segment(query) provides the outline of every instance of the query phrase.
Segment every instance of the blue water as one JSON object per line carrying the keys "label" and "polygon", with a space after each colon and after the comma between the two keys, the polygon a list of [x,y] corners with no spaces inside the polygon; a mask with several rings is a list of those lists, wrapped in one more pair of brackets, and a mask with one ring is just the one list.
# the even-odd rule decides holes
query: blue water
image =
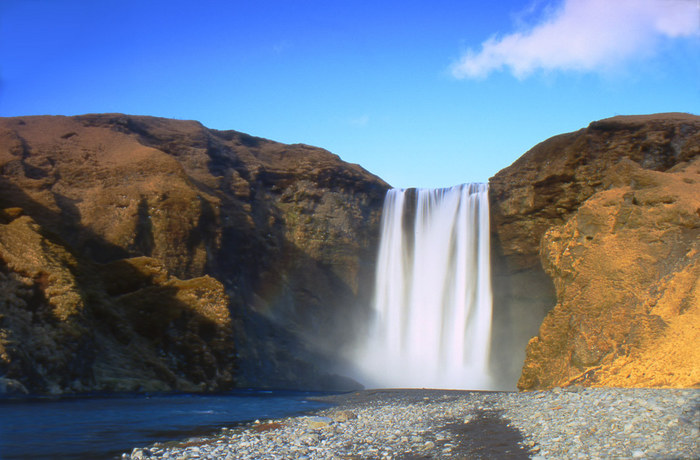
{"label": "blue water", "polygon": [[142,447],[158,441],[165,441],[212,433],[221,428],[259,419],[276,418],[322,408],[329,405],[306,399],[316,394],[301,392],[271,392],[247,391],[218,395],[140,395],[51,399],[11,400],[0,400],[0,459],[110,459],[135,447]]}

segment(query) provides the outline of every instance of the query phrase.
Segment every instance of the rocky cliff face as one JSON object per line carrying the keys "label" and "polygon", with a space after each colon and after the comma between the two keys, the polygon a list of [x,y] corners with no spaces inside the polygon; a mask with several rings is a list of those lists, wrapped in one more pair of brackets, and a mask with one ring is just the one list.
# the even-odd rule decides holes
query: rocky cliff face
{"label": "rocky cliff face", "polygon": [[213,131],[196,122],[112,114],[71,117],[28,117],[0,119],[0,208],[5,209],[0,224],[1,295],[0,304],[0,372],[5,386],[39,392],[152,389],[216,390],[238,385],[255,385],[316,388],[347,385],[323,371],[324,352],[332,355],[350,339],[351,325],[363,319],[373,277],[373,262],[383,197],[388,186],[378,178],[324,150],[303,145],[285,145],[233,131]]}
{"label": "rocky cliff face", "polygon": [[[387,186],[382,180],[324,150],[303,145],[285,145],[231,131],[210,130],[195,122],[110,114],[73,117],[0,118],[0,392],[62,393],[88,391],[213,391],[239,386],[350,388],[354,384],[330,373],[331,365],[368,313],[381,208]],[[518,379],[521,390],[561,385],[690,386],[700,383],[700,334],[700,117],[681,113],[605,119],[577,132],[554,137],[538,145],[490,180],[494,282],[494,372],[504,389]]]}
{"label": "rocky cliff face", "polygon": [[[505,325],[520,321],[531,330],[545,317],[536,335],[529,342],[518,388],[533,389],[572,384],[630,386],[691,386],[700,383],[700,357],[696,345],[700,340],[700,247],[700,117],[684,114],[663,114],[646,116],[617,117],[592,123],[587,129],[546,140],[491,179],[492,221],[496,256],[494,281],[497,315]],[[523,334],[515,338],[524,344]]]}

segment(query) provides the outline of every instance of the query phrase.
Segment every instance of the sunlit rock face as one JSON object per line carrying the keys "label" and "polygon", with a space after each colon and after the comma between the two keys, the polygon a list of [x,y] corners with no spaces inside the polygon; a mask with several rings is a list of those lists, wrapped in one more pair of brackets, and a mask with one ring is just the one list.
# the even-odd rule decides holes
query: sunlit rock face
{"label": "sunlit rock face", "polygon": [[[141,379],[135,370],[132,385],[126,376],[104,388],[153,389],[224,389],[232,385],[319,388],[348,387],[351,383],[330,375],[325,365],[352,337],[354,324],[365,321],[372,289],[380,213],[387,184],[356,165],[346,163],[325,150],[303,145],[285,145],[237,132],[209,130],[197,122],[112,114],[69,117],[24,117],[0,119],[0,207],[8,210],[2,226],[6,231],[1,255],[7,280],[0,320],[0,375],[9,371],[32,391],[71,391],[70,378],[60,375],[61,346],[85,348],[75,389],[93,389],[97,380],[119,379],[119,366],[137,368],[146,362],[154,375]],[[53,245],[33,244],[37,257],[53,260],[66,276],[46,274],[9,260],[31,232],[10,229],[22,223]],[[28,322],[71,331],[52,336],[53,343],[15,348],[17,334],[34,335],[18,318],[29,310],[36,316]],[[43,291],[52,312],[45,315],[13,302],[25,289]],[[107,355],[91,344],[102,339],[119,358],[100,365]],[[66,269],[68,262],[42,253],[54,247],[72,258],[75,269]],[[144,281],[123,283],[109,274],[121,271]],[[151,344],[148,359],[139,355],[143,339]],[[42,374],[37,387],[25,376]],[[203,369],[190,376],[184,369],[194,367]],[[120,327],[108,327],[116,314]]]}
{"label": "sunlit rock face", "polygon": [[531,328],[544,319],[539,329],[534,326],[518,385],[519,389],[536,389],[568,384],[631,386],[692,386],[700,382],[699,328],[700,280],[700,117],[686,114],[660,114],[645,116],[617,117],[596,122],[578,132],[557,136],[538,145],[490,180],[494,258],[494,332],[500,331],[498,325],[519,323]]}

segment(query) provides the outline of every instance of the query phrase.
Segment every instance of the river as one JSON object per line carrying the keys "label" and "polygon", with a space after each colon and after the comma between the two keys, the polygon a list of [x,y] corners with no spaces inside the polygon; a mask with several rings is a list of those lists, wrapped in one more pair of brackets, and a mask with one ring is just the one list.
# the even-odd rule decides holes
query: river
{"label": "river", "polygon": [[266,391],[249,390],[215,395],[172,394],[162,395],[108,395],[60,398],[0,399],[0,459],[111,459],[135,447],[148,445],[158,441],[166,441],[211,433],[222,427],[229,427],[258,419],[277,418],[327,407],[328,404],[308,399],[319,393]]}

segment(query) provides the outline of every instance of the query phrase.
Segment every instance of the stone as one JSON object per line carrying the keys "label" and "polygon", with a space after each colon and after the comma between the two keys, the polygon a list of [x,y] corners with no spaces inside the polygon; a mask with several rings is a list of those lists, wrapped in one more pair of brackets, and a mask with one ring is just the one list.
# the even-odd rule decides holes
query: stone
{"label": "stone", "polygon": [[[694,419],[697,390],[595,388],[584,392],[573,393],[564,389],[556,398],[552,395],[544,401],[533,392],[473,392],[463,399],[445,402],[382,404],[387,394],[365,393],[361,398],[340,396],[332,398],[338,406],[317,412],[319,416],[331,417],[338,410],[351,410],[360,416],[361,423],[333,424],[334,430],[314,431],[307,426],[307,415],[260,423],[278,423],[282,426],[273,433],[256,431],[244,428],[235,429],[225,436],[220,448],[212,449],[212,440],[200,439],[202,458],[222,458],[233,451],[239,459],[272,458],[396,458],[453,454],[461,458],[484,457],[491,441],[495,441],[493,458],[540,455],[545,458],[630,458],[636,449],[651,458],[697,458],[697,444],[692,425],[684,423],[673,430],[667,430],[667,421],[685,417]],[[445,408],[452,407],[461,415],[479,406],[486,407],[498,412],[503,427],[515,435],[511,437],[500,429],[494,431],[478,427],[478,436],[471,436],[462,430],[459,416],[445,417]],[[186,450],[171,446],[160,458],[182,458]],[[571,417],[577,418],[584,430],[566,429]],[[658,405],[662,410],[653,417],[649,417],[645,405]],[[543,411],[549,411],[545,424],[531,423]],[[631,436],[622,432],[625,423],[634,423],[635,431]],[[399,437],[399,433],[409,434],[417,438]],[[448,442],[443,441],[443,434],[447,435]],[[408,393],[412,390],[394,390]]]}
{"label": "stone", "polygon": [[320,429],[326,428],[333,422],[333,418],[322,416],[313,416],[306,418],[306,422],[308,427],[315,430]]}
{"label": "stone", "polygon": [[0,377],[0,395],[26,395],[30,393],[23,384],[17,380]]}
{"label": "stone", "polygon": [[357,415],[353,412],[348,410],[342,410],[344,411],[340,411],[333,413],[332,417],[332,421],[340,423],[346,422],[349,420],[356,419]]}

